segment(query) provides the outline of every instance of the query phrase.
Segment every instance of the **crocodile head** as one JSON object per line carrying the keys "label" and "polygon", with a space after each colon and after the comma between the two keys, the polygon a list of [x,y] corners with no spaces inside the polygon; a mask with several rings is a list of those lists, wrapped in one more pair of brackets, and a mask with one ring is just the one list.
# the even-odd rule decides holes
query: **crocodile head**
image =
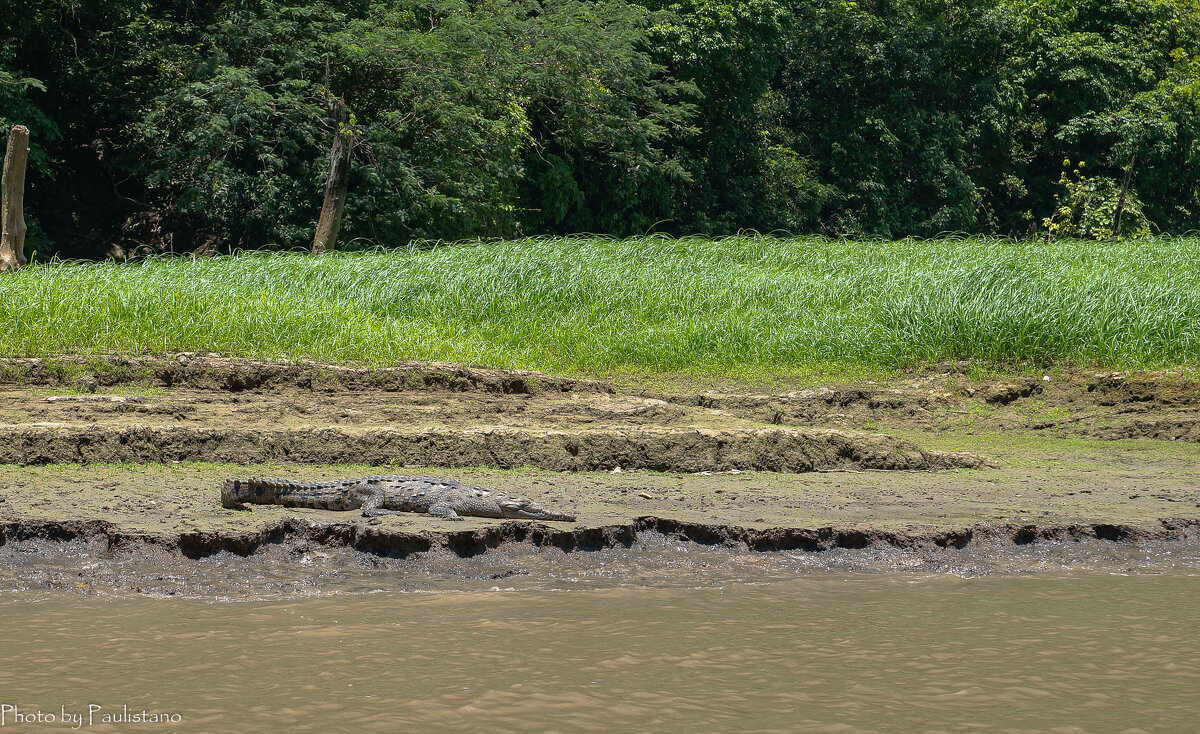
{"label": "crocodile head", "polygon": [[575,516],[550,510],[530,500],[523,498],[505,498],[498,503],[505,518],[575,522]]}

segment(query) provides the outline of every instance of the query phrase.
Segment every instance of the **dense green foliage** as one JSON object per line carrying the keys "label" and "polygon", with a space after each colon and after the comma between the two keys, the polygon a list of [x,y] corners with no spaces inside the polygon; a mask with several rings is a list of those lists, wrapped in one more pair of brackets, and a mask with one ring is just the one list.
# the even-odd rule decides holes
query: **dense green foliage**
{"label": "dense green foliage", "polygon": [[895,369],[948,360],[974,360],[985,365],[1153,367],[1196,363],[1200,355],[1200,238],[1148,238],[1081,246],[1079,240],[1012,241],[989,238],[881,241],[736,236],[721,238],[545,238],[311,257],[296,254],[252,253],[233,258],[161,257],[134,263],[37,263],[0,280],[0,355],[191,351],[274,358],[301,357],[385,363],[408,359],[441,360],[561,372],[681,372],[752,375],[829,370]]}
{"label": "dense green foliage", "polygon": [[344,99],[358,140],[342,241],[347,246],[401,244],[415,238],[446,239],[587,231],[623,235],[649,231],[725,233],[748,229],[891,237],[945,232],[1108,237],[1120,207],[1122,233],[1186,232],[1200,227],[1200,0],[318,0],[31,0],[0,14],[0,123],[23,122],[33,129],[35,147],[28,194],[32,249],[98,257],[110,246],[203,251],[305,246],[316,220],[334,125],[330,102]]}

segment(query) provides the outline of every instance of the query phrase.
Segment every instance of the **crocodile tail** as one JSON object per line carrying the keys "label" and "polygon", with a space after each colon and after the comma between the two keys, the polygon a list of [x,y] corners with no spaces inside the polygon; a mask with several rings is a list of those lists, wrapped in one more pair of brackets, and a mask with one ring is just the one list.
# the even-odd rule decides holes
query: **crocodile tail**
{"label": "crocodile tail", "polygon": [[226,479],[222,485],[221,494],[221,501],[223,507],[231,509],[244,509],[244,506],[239,495],[243,484],[243,480],[237,479]]}

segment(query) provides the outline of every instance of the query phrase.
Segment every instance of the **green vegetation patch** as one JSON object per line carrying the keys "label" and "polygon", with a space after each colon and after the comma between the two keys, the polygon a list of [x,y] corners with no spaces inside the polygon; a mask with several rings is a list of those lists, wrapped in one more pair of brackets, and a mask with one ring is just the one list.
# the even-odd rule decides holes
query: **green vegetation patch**
{"label": "green vegetation patch", "polygon": [[719,239],[647,237],[622,240],[584,237],[462,243],[425,249],[330,255],[258,254],[213,258],[153,258],[133,264],[56,263],[35,265],[0,279],[0,356],[194,351],[263,358],[302,358],[384,364],[407,360],[441,360],[564,373],[788,374],[825,370],[902,369],[945,360],[968,360],[991,365],[1100,365],[1118,368],[1151,368],[1195,362],[1200,348],[1200,238],[1127,240],[1110,244],[1003,240],[990,238],[878,241],[742,236]]}

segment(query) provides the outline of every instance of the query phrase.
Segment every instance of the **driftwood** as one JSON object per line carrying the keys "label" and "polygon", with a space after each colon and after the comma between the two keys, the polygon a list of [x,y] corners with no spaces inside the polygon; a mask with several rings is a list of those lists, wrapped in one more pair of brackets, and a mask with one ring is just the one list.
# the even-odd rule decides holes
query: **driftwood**
{"label": "driftwood", "polygon": [[29,130],[24,126],[16,125],[9,133],[0,186],[0,272],[21,267],[27,263],[24,248],[26,226],[23,214],[23,200],[26,165],[29,151]]}
{"label": "driftwood", "polygon": [[317,256],[327,249],[331,249],[335,246],[347,194],[354,137],[352,128],[346,124],[346,114],[344,104],[338,100],[333,103],[334,120],[337,126],[330,154],[330,167],[325,189],[324,199],[312,246],[312,253]]}

